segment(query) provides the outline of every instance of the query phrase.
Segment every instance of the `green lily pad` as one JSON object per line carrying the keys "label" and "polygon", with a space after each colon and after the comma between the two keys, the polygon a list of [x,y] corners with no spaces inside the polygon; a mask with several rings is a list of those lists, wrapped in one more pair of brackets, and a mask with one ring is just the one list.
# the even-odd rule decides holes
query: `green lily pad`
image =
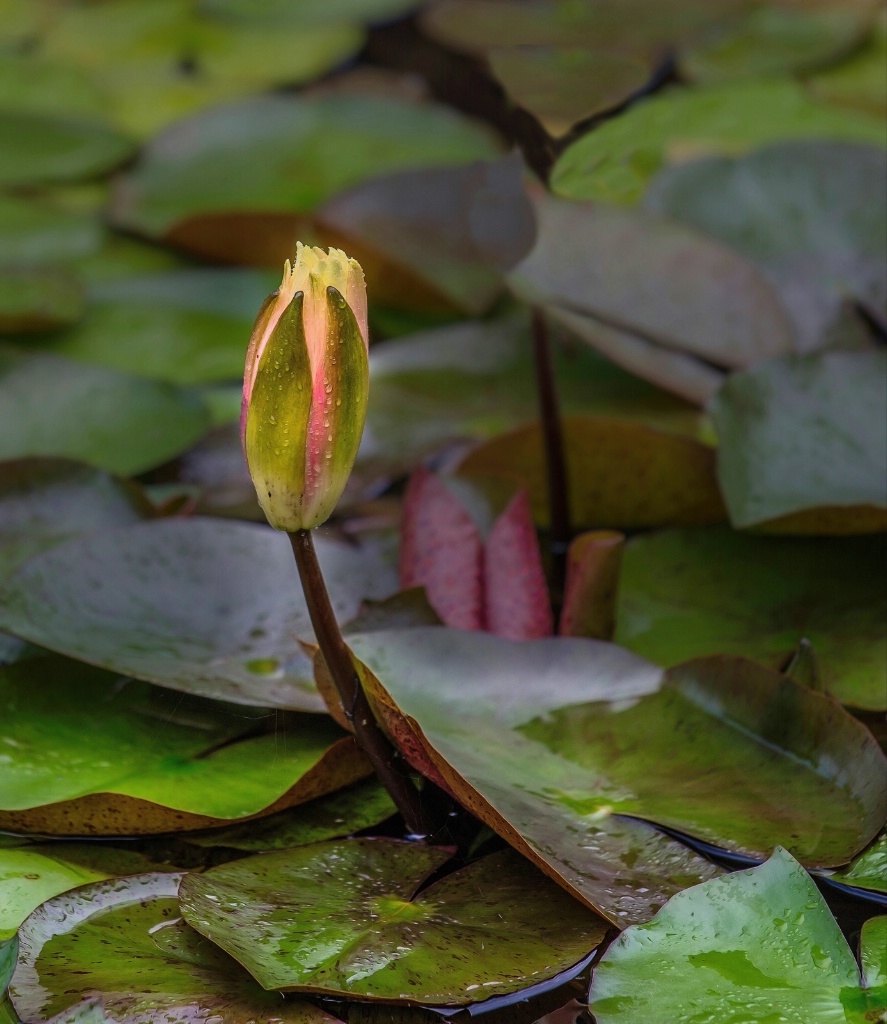
{"label": "green lily pad", "polygon": [[873,528],[887,529],[887,352],[825,352],[807,356],[786,356],[732,375],[709,407],[719,438],[717,453],[718,477],[734,527],[752,526],[794,513],[809,512],[822,507],[846,510],[849,532],[853,532],[853,514],[861,505],[881,512]]}
{"label": "green lily pad", "polygon": [[734,19],[727,19],[700,34],[696,41],[683,48],[680,57],[680,67],[693,81],[716,82],[790,74],[808,74],[848,56],[865,37],[866,26],[858,11],[837,8],[805,10],[784,5],[764,4],[749,9]]}
{"label": "green lily pad", "polygon": [[870,113],[883,118],[887,112],[887,17],[882,11],[877,19],[871,37],[852,57],[809,78],[806,83],[811,92],[818,98],[835,104]]}
{"label": "green lily pad", "polygon": [[209,427],[208,412],[196,396],[171,385],[129,376],[105,368],[87,366],[50,354],[25,352],[4,346],[0,350],[0,460],[42,455],[80,459],[125,476],[140,473],[173,458],[198,440]]}
{"label": "green lily pad", "polygon": [[80,282],[58,266],[29,269],[0,269],[0,334],[41,332],[75,323],[83,315],[84,297]]}
{"label": "green lily pad", "polygon": [[609,698],[631,702],[659,687],[660,673],[649,664],[611,645],[580,639],[516,642],[486,634],[436,628],[423,628],[349,637],[354,652],[369,668],[364,682],[386,727],[413,765],[452,793],[477,816],[577,897],[620,925],[649,919],[672,894],[720,871],[683,844],[639,820],[609,813],[614,793],[602,794],[600,780],[589,775],[583,788],[583,769],[530,738],[519,728],[550,708]]}
{"label": "green lily pad", "polygon": [[204,847],[223,847],[256,852],[285,849],[342,837],[376,825],[396,813],[396,808],[387,792],[375,777],[361,781],[347,788],[292,809],[274,814],[260,820],[188,837],[188,842]]}
{"label": "green lily pad", "polygon": [[689,157],[742,152],[768,143],[797,138],[815,138],[884,144],[885,132],[879,119],[814,102],[794,82],[777,79],[694,88],[674,87],[640,103],[586,135],[566,149],[554,167],[550,183],[556,193],[574,199],[598,199],[630,204],[641,197],[650,178],[665,164],[679,162]]}
{"label": "green lily pad", "polygon": [[0,462],[0,577],[10,574],[17,566],[39,552],[73,535],[136,522],[153,515],[153,507],[137,485],[81,463],[59,459],[35,459]]}
{"label": "green lily pad", "polygon": [[306,98],[266,96],[215,109],[179,122],[157,137],[145,150],[138,166],[120,180],[113,205],[116,223],[161,238],[187,218],[233,213],[293,214],[310,212],[332,195],[370,176],[411,167],[462,163],[496,156],[496,144],[486,129],[442,107],[404,102],[385,97],[341,94]]}
{"label": "green lily pad", "polygon": [[196,1024],[206,1021],[231,1024],[341,1024],[338,1019],[303,1000],[282,1001],[278,993],[263,991],[230,957],[205,940],[181,921],[176,898],[180,874],[143,874],[128,878],[95,883],[51,899],[31,916],[21,930],[20,963],[9,987],[13,1005],[25,1024],[41,1024],[51,1016],[56,1024],[155,1024]]}
{"label": "green lily pad", "polygon": [[853,860],[848,867],[834,872],[828,876],[830,880],[846,885],[872,890],[876,892],[887,893],[887,831],[882,831],[873,843]]}
{"label": "green lily pad", "polygon": [[692,657],[720,653],[743,654],[778,669],[787,662],[803,637],[813,643],[826,689],[844,703],[874,710],[884,710],[887,669],[883,640],[883,625],[887,612],[883,573],[886,538],[760,538],[716,528],[670,531],[632,539],[625,548],[617,612],[616,642],[661,665],[672,665]]}
{"label": "green lily pad", "polygon": [[[882,825],[887,798],[886,759],[869,731],[833,700],[743,658],[703,658],[671,669],[659,680],[652,666],[607,643],[562,639],[505,646],[472,634],[428,628],[351,638],[352,648],[377,677],[369,685],[394,736],[406,735],[405,754],[418,748],[436,764],[441,757],[478,793],[497,805],[514,830],[601,911],[614,894],[582,877],[576,835],[618,823],[622,814],[649,820],[745,856],[764,857],[778,842],[790,845],[804,862],[821,867],[841,864],[870,841]],[[584,654],[584,694],[576,694]],[[499,655],[494,674],[488,668],[494,651]],[[574,672],[563,684],[555,672]],[[830,824],[827,836],[820,825],[825,814]]]}
{"label": "green lily pad", "polygon": [[21,53],[0,53],[0,109],[23,114],[56,117],[60,116],[101,121],[105,112],[105,104],[102,92],[86,73],[76,68],[37,57],[31,52]]}
{"label": "green lily pad", "polygon": [[0,185],[28,185],[76,180],[95,176],[113,169],[132,154],[135,146],[130,139],[99,121],[71,119],[62,116],[36,115],[0,110]]}
{"label": "green lily pad", "polygon": [[[376,344],[370,354],[371,395],[357,472],[386,467],[409,468],[415,460],[455,440],[490,438],[538,417],[538,403],[528,317],[520,316],[488,321],[470,321]],[[630,420],[695,436],[700,433],[703,418],[697,409],[625,372],[584,346],[565,345],[560,332],[553,332],[552,345],[561,410],[565,414],[593,413]]]}
{"label": "green lily pad", "polygon": [[881,186],[887,172],[887,155],[882,148],[844,142],[795,141],[779,143],[740,158],[715,157],[668,168],[654,179],[644,202],[651,209],[689,223],[723,241],[757,264],[776,287],[794,322],[798,348],[804,351],[824,346],[846,300],[863,302],[881,315],[887,315],[887,199]]}
{"label": "green lily pad", "polygon": [[[562,325],[580,332],[580,336],[629,371],[668,387],[673,381],[660,372],[660,361],[670,366],[675,359],[699,364],[703,382],[713,378],[703,397],[720,382],[714,367],[740,367],[791,349],[791,327],[775,292],[757,269],[729,249],[684,225],[636,210],[588,204],[580,205],[540,196],[535,204],[539,223],[536,247],[509,275],[509,284],[522,298],[541,306]],[[637,358],[632,338],[644,339],[660,359]],[[612,332],[629,337],[624,345],[610,339]]]}
{"label": "green lily pad", "polygon": [[590,995],[590,1007],[599,1024],[633,1024],[640,1020],[690,1024],[703,1020],[756,1024],[778,1021],[793,1024],[866,1024],[887,1008],[887,989],[862,986],[859,969],[837,924],[810,877],[788,853],[778,848],[766,864],[707,882],[678,895],[649,923],[626,931],[612,945],[595,969]]}
{"label": "green lily pad", "polygon": [[432,1005],[463,1005],[515,991],[554,976],[578,962],[600,943],[608,926],[599,917],[571,899],[525,860],[509,850],[474,862],[417,892],[424,881],[450,858],[444,850],[396,841],[367,839],[321,844],[252,857],[183,878],[179,896],[184,920],[238,959],[265,988]]}
{"label": "green lily pad", "polygon": [[296,719],[289,729],[264,731],[261,712],[244,713],[220,702],[198,699],[184,702],[181,696],[137,681],[122,685],[119,676],[56,657],[38,657],[0,669],[0,702],[4,710],[2,770],[0,781],[0,828],[50,834],[135,834],[204,828],[312,799],[368,774],[365,760],[329,719],[316,716]]}
{"label": "green lily pad", "polygon": [[887,914],[867,920],[863,926],[860,939],[860,960],[865,987],[871,990],[879,989],[882,1006],[887,1010]]}
{"label": "green lily pad", "polygon": [[[299,646],[299,639],[312,640],[313,633],[287,538],[263,526],[196,518],[154,521],[69,541],[33,559],[5,584],[0,602],[0,628],[68,656],[175,689],[245,704],[320,712],[325,708],[314,686],[311,664]],[[320,538],[316,545],[337,618],[343,622],[357,614],[362,597],[382,597],[397,589],[397,573],[367,548],[352,547]]]}
{"label": "green lily pad", "polygon": [[195,384],[236,379],[242,375],[245,348],[257,310],[274,286],[266,275],[256,271],[193,268],[111,282],[92,288],[92,302],[84,320],[74,328],[39,340],[42,348],[62,356],[138,375],[180,384]]}
{"label": "green lily pad", "polygon": [[[66,843],[56,844],[24,845],[18,848],[0,849],[0,944],[12,937],[28,915],[49,898],[84,884],[112,877],[140,873],[155,866],[141,853],[112,848],[96,843]],[[0,978],[0,992],[4,984]]]}
{"label": "green lily pad", "polygon": [[35,264],[65,264],[96,251],[102,243],[103,228],[93,215],[63,209],[54,204],[0,195],[0,249],[3,264],[7,266],[29,266]]}

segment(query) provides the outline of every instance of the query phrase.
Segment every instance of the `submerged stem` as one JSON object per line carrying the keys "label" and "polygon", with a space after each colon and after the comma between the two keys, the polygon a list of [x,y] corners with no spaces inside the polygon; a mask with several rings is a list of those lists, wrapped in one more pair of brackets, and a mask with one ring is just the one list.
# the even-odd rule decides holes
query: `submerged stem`
{"label": "submerged stem", "polygon": [[288,534],[293,550],[316,639],[330,675],[335,683],[346,716],[352,724],[356,741],[367,756],[402,816],[409,832],[425,836],[430,830],[427,826],[418,791],[404,768],[399,765],[400,756],[380,728],[373,714],[338,625],[316,555],[311,531],[303,529]]}
{"label": "submerged stem", "polygon": [[565,585],[568,547],[571,539],[571,527],[569,518],[568,481],[565,459],[563,433],[548,328],[543,311],[535,306],[532,311],[532,333],[536,383],[539,402],[546,470],[550,523],[550,543],[552,589],[557,607],[561,603]]}

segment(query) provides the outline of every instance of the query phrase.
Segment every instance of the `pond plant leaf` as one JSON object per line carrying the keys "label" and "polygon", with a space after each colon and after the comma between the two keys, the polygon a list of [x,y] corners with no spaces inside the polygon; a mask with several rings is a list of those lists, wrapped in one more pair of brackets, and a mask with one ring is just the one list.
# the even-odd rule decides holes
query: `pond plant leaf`
{"label": "pond plant leaf", "polygon": [[[640,915],[660,898],[664,880],[653,864],[643,867],[645,895],[620,890],[631,876],[609,833],[625,828],[627,817],[646,819],[742,855],[759,858],[784,841],[810,866],[835,866],[865,846],[881,827],[887,801],[885,758],[868,730],[831,699],[745,659],[720,657],[687,662],[660,677],[651,665],[608,643],[568,638],[517,643],[438,627],[349,638],[355,654],[370,669],[366,685],[386,727],[418,770],[428,764],[465,805],[553,875],[609,917],[628,907]],[[601,874],[595,855],[598,842],[620,863],[616,881]],[[831,824],[826,836],[820,825],[825,815]]]}
{"label": "pond plant leaf", "polygon": [[772,360],[731,376],[709,408],[719,440],[717,452],[718,476],[733,526],[773,529],[779,532],[850,533],[887,530],[887,351],[862,352],[828,351],[805,356],[794,355]]}
{"label": "pond plant leaf", "polygon": [[[552,613],[539,548],[526,491],[512,489],[503,503],[490,502],[481,487],[464,478],[441,478],[421,467],[411,477],[405,493],[401,536],[400,575],[402,588],[424,587],[429,601],[444,623],[455,628],[484,630],[514,639],[531,639],[553,633]],[[479,506],[487,522],[483,530],[471,512]]]}
{"label": "pond plant leaf", "polygon": [[456,796],[460,802],[575,896],[619,925],[648,919],[674,892],[718,873],[719,869],[678,841],[637,820],[610,813],[611,799],[597,794],[597,780],[582,789],[581,769],[524,735],[520,727],[555,705],[576,705],[597,698],[631,701],[658,688],[660,673],[650,665],[613,646],[579,639],[514,642],[486,634],[428,628],[350,637],[355,655],[365,663],[364,683],[386,727],[412,765]]}
{"label": "pond plant leaf", "polygon": [[53,1024],[184,1024],[212,1021],[224,1024],[339,1024],[339,1019],[303,1000],[282,1000],[277,992],[266,992],[226,954],[182,922],[176,898],[181,875],[149,873],[91,884],[51,899],[31,915],[21,930],[20,961],[10,987],[12,1003],[25,1024],[42,1024],[50,1018]]}
{"label": "pond plant leaf", "polygon": [[642,1019],[653,1024],[694,1024],[702,1019],[752,1024],[769,1020],[797,1024],[866,1024],[887,1009],[887,988],[868,987],[837,924],[811,878],[785,850],[778,848],[765,864],[701,884],[675,896],[650,923],[626,930],[613,944],[595,968],[589,1002],[598,1024],[630,1024]]}
{"label": "pond plant leaf", "polygon": [[[571,522],[577,527],[637,528],[667,525],[706,525],[722,521],[726,514],[715,476],[715,453],[711,447],[691,438],[629,421],[589,416],[566,416],[562,418]],[[535,522],[544,527],[549,521],[546,467],[541,426],[533,424],[497,436],[469,451],[459,464],[459,474],[507,478],[527,488]]]}
{"label": "pond plant leaf", "polygon": [[670,666],[688,658],[719,653],[743,654],[778,669],[788,662],[802,637],[814,647],[827,691],[846,704],[872,710],[884,710],[887,669],[882,633],[887,610],[882,570],[887,544],[882,536],[847,538],[770,538],[749,536],[716,527],[703,530],[672,530],[632,539],[625,548],[617,611],[616,642],[657,663]]}
{"label": "pond plant leaf", "polygon": [[836,109],[812,100],[797,83],[779,77],[744,83],[737,82],[701,87],[672,87],[640,103],[579,139],[565,150],[554,167],[550,183],[557,194],[574,199],[595,199],[630,204],[641,198],[651,177],[665,165],[695,157],[736,153],[787,139],[814,138],[884,145],[884,129],[879,119],[860,113]]}
{"label": "pond plant leaf", "polygon": [[196,395],[168,384],[146,380],[101,367],[88,366],[47,353],[27,352],[6,345],[0,348],[0,459],[14,459],[29,456],[52,456],[79,459],[120,475],[141,473],[175,457],[201,438],[209,427],[209,413]]}
{"label": "pond plant leaf", "polygon": [[[136,168],[119,180],[112,211],[117,224],[159,239],[173,232],[180,243],[188,241],[183,222],[193,234],[201,218],[205,225],[220,215],[287,215],[311,213],[325,200],[369,177],[410,167],[456,164],[497,156],[497,145],[486,129],[440,106],[409,103],[386,97],[343,94],[300,98],[264,96],[213,109],[178,122],[159,135],[145,149]],[[237,252],[222,252],[227,262],[237,262]]]}
{"label": "pond plant leaf", "polygon": [[135,681],[122,685],[119,676],[58,657],[35,657],[0,669],[0,699],[3,709],[3,770],[0,779],[0,829],[62,835],[129,835],[204,828],[275,810],[314,798],[368,774],[368,766],[352,741],[325,717],[304,717],[277,731],[263,729],[264,711],[240,712],[216,701],[191,699]]}
{"label": "pond plant leaf", "polygon": [[882,317],[887,316],[887,199],[880,184],[887,173],[887,154],[882,147],[849,142],[805,141],[779,142],[741,157],[717,156],[669,167],[654,178],[643,202],[648,208],[690,224],[723,241],[759,266],[776,288],[794,323],[796,348],[803,352],[824,346],[845,302],[863,302]]}
{"label": "pond plant leaf", "polygon": [[839,106],[870,113],[883,118],[887,112],[887,16],[882,10],[876,19],[874,29],[869,38],[851,57],[812,76],[806,82],[808,88],[817,98]]}
{"label": "pond plant leaf", "polygon": [[508,850],[477,860],[421,889],[421,884],[450,858],[445,850],[391,840],[362,839],[320,844],[256,856],[184,877],[179,900],[186,921],[239,960],[265,988],[430,1005],[463,1005],[515,991],[559,973],[580,961],[601,942],[607,927],[602,919],[570,898],[523,858]]}
{"label": "pond plant leaf", "polygon": [[0,269],[0,334],[36,334],[76,323],[82,316],[84,309],[84,296],[81,283],[62,268],[55,267]]}
{"label": "pond plant leaf", "polygon": [[223,847],[255,852],[285,849],[343,837],[377,825],[397,812],[395,806],[387,792],[376,778],[372,777],[294,808],[246,823],[195,835],[188,834],[188,842],[204,847]]}
{"label": "pond plant leaf", "polygon": [[0,250],[3,266],[26,266],[67,263],[95,252],[102,244],[103,228],[95,217],[81,212],[62,209],[48,202],[0,194]]}
{"label": "pond plant leaf", "polygon": [[[509,284],[519,297],[545,308],[549,315],[571,331],[579,327],[580,337],[625,368],[693,400],[703,400],[717,387],[717,368],[738,368],[791,349],[791,325],[775,292],[759,270],[730,249],[690,227],[637,209],[627,210],[601,204],[579,204],[537,195],[538,240],[530,255],[509,274]],[[638,356],[632,339],[641,339],[663,359],[666,371]],[[699,367],[699,380],[690,375],[684,391],[679,387],[681,366]],[[677,370],[667,372],[677,359]]]}
{"label": "pond plant leaf", "polygon": [[828,879],[843,885],[871,890],[875,892],[887,894],[887,831],[882,831],[872,844],[861,853],[846,867],[830,873]]}
{"label": "pond plant leaf", "polygon": [[[190,693],[252,705],[319,712],[325,708],[313,685],[311,664],[298,642],[313,639],[307,608],[296,580],[287,538],[263,526],[195,517],[162,520],[69,541],[32,560],[6,583],[0,602],[0,628],[52,650],[124,674]],[[382,597],[397,589],[396,573],[369,550],[318,538],[317,550],[338,620],[346,621],[357,613],[362,597]]]}
{"label": "pond plant leaf", "polygon": [[887,914],[868,919],[863,926],[860,939],[860,960],[865,987],[871,990],[878,989],[883,1008],[887,1009]]}

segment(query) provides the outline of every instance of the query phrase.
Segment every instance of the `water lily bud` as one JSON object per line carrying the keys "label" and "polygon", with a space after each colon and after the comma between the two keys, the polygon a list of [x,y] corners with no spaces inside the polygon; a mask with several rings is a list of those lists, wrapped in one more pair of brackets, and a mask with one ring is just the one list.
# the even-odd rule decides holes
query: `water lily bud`
{"label": "water lily bud", "polygon": [[256,320],[246,357],[241,418],[241,437],[249,469],[261,505],[271,526],[291,532],[318,526],[330,516],[346,484],[358,450],[365,419],[369,379],[365,280],[360,265],[339,250],[312,248],[298,243],[294,263],[286,262],[280,288],[267,299]]}

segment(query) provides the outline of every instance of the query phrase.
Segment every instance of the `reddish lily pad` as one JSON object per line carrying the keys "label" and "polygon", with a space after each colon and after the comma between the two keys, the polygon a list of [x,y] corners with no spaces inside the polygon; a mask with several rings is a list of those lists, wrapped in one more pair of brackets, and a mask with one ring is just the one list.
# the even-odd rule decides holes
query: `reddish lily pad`
{"label": "reddish lily pad", "polygon": [[[624,828],[627,816],[647,819],[747,856],[763,857],[778,843],[788,843],[808,865],[839,865],[878,833],[887,801],[885,759],[869,731],[831,699],[744,659],[714,658],[685,663],[659,678],[649,665],[615,646],[589,640],[563,639],[515,643],[488,636],[439,628],[351,637],[352,649],[371,671],[367,684],[382,717],[406,754],[422,769],[422,758],[469,807],[563,883],[610,918],[639,917],[660,899],[669,881],[651,864],[633,866],[646,881],[634,881],[623,857],[617,879],[597,862],[597,843],[618,857],[612,834]],[[826,835],[820,825],[825,814],[831,825]]]}
{"label": "reddish lily pad", "polygon": [[204,828],[302,803],[367,775],[368,767],[351,740],[326,718],[314,716],[298,719],[287,729],[264,731],[261,710],[246,712],[215,701],[192,699],[135,681],[122,686],[119,676],[56,657],[36,657],[0,669],[0,705],[3,709],[2,773],[0,777],[0,829],[49,834],[140,834]]}
{"label": "reddish lily pad", "polygon": [[[71,657],[186,692],[253,705],[320,711],[324,706],[313,686],[311,664],[299,646],[299,639],[312,640],[313,634],[287,539],[265,526],[196,518],[159,520],[67,542],[32,560],[6,583],[0,603],[0,628]],[[383,597],[397,588],[396,573],[371,551],[318,539],[317,548],[337,616],[343,622],[357,613],[362,597]]]}
{"label": "reddish lily pad", "polygon": [[885,981],[873,971],[862,977],[848,945],[811,878],[789,854],[778,848],[766,864],[708,882],[679,894],[648,924],[628,930],[611,946],[596,968],[590,994],[590,1006],[599,1024],[632,1024],[639,1020],[667,1020],[672,1024],[693,1024],[701,1020],[759,1022],[779,1020],[791,1024],[861,1024],[875,1020],[887,1006]]}
{"label": "reddish lily pad", "polygon": [[847,704],[873,710],[886,708],[887,672],[883,635],[887,601],[882,572],[887,546],[886,538],[759,538],[714,528],[694,531],[668,531],[631,540],[625,549],[617,613],[615,641],[660,664],[673,665],[687,658],[724,652],[749,656],[778,669],[786,665],[803,637],[813,644],[824,685],[831,694]]}
{"label": "reddish lily pad", "polygon": [[586,957],[602,940],[607,923],[571,899],[522,858],[509,851],[478,860],[422,889],[421,884],[450,858],[447,852],[430,847],[387,840],[355,840],[322,844],[253,857],[185,877],[179,893],[184,920],[238,959],[265,988],[430,1005],[464,1005],[515,991],[554,976]]}
{"label": "reddish lily pad", "polygon": [[[715,451],[696,440],[639,424],[606,417],[564,417],[563,426],[571,521],[575,527],[639,528],[670,524],[705,525],[723,521],[725,511],[715,477]],[[471,450],[460,464],[459,473],[481,476],[504,477],[528,488],[535,523],[546,526],[549,518],[546,470],[541,427],[535,424],[499,436]]]}
{"label": "reddish lily pad", "polygon": [[148,1024],[197,1024],[211,1020],[221,1024],[341,1024],[338,1019],[303,1000],[282,1001],[278,994],[265,992],[227,955],[182,922],[176,900],[180,874],[141,874],[129,878],[95,883],[47,901],[22,927],[19,963],[10,986],[13,1005],[25,1024],[42,1024],[51,1016],[54,1024]]}

